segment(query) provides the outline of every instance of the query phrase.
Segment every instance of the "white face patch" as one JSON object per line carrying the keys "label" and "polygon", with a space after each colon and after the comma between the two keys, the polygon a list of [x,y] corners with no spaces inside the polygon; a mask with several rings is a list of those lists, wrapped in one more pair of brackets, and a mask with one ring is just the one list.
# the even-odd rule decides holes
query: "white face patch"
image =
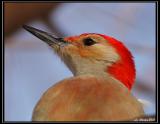
{"label": "white face patch", "polygon": [[93,49],[98,51],[101,55],[99,59],[102,60],[104,60],[112,62],[116,62],[119,58],[119,56],[114,48],[106,43],[108,45],[99,44],[95,44],[93,47]]}
{"label": "white face patch", "polygon": [[107,75],[107,67],[111,65],[117,61],[118,61],[120,57],[119,56],[114,48],[106,43],[105,45],[100,43],[98,43],[96,44],[85,49],[89,49],[90,52],[92,52],[92,51],[99,54],[91,57],[83,57],[76,53],[74,53],[71,51],[66,51],[66,53],[64,49],[64,54],[67,54],[62,57],[62,58],[66,64],[70,69],[75,76],[90,74],[95,76],[99,76],[106,77]]}

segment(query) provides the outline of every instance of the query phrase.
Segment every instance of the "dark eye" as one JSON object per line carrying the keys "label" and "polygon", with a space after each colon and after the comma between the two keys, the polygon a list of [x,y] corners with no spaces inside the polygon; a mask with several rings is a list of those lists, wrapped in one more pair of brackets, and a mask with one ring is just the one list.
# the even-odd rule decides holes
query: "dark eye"
{"label": "dark eye", "polygon": [[84,45],[89,46],[90,46],[96,43],[93,39],[89,38],[87,38],[83,40]]}

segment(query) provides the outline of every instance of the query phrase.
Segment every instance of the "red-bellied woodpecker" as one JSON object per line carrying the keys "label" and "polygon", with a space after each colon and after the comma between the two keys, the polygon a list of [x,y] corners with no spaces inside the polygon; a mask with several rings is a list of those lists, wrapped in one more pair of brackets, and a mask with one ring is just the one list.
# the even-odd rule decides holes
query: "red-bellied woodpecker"
{"label": "red-bellied woodpecker", "polygon": [[132,95],[130,91],[134,83],[135,77],[135,66],[130,51],[119,41],[111,37],[105,35],[94,33],[85,33],[78,36],[75,36],[63,38],[56,38],[52,35],[43,31],[34,28],[29,26],[24,26],[24,28],[48,44],[55,51],[68,67],[72,72],[74,76],[70,78],[65,79],[57,83],[48,89],[43,95],[39,101],[34,109],[32,120],[35,121],[115,121],[134,120],[135,118],[143,116],[144,112],[142,107],[138,100]]}

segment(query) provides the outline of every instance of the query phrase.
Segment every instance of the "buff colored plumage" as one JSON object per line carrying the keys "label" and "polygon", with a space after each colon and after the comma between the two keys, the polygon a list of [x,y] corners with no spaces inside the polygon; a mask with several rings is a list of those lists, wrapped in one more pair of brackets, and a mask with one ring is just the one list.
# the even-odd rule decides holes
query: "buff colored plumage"
{"label": "buff colored plumage", "polygon": [[133,59],[131,54],[127,48],[119,41],[111,37],[105,35],[93,33],[87,33],[77,36],[68,37],[64,38],[56,38],[50,34],[34,28],[28,26],[24,26],[24,28],[48,44],[59,56],[73,73],[73,77],[62,80],[51,87],[46,91],[40,99],[35,108],[34,108],[32,120],[35,121],[120,121],[133,120],[144,115],[143,109],[141,105],[137,99],[132,95],[130,91],[134,83],[135,77],[135,68]]}

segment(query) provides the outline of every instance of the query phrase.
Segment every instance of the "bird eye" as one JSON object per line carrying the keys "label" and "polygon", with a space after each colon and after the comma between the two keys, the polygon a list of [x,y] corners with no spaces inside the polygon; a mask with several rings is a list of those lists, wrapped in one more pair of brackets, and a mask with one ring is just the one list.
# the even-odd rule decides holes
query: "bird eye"
{"label": "bird eye", "polygon": [[89,38],[87,38],[83,40],[84,45],[89,46],[90,46],[96,43],[93,39]]}

